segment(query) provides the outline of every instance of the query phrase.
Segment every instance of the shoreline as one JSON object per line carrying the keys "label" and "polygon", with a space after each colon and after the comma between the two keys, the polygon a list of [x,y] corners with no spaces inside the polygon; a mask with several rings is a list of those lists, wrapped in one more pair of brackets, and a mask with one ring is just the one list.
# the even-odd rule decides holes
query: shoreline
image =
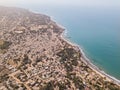
{"label": "shoreline", "polygon": [[61,24],[60,26],[57,22],[56,24],[60,27],[63,28],[64,31],[62,33],[60,36],[60,38],[66,42],[74,47],[75,47],[80,50],[81,54],[81,59],[85,64],[89,66],[90,69],[91,67],[91,69],[102,77],[106,77],[106,81],[107,80],[116,84],[119,86],[120,86],[120,80],[119,80],[112,76],[108,74],[102,70],[101,70],[95,65],[90,61],[91,60],[87,58],[87,57],[80,46],[80,45],[77,44],[72,42],[67,38],[65,36],[67,35],[67,31],[66,30],[68,29],[65,28],[64,30],[63,26],[61,27]]}

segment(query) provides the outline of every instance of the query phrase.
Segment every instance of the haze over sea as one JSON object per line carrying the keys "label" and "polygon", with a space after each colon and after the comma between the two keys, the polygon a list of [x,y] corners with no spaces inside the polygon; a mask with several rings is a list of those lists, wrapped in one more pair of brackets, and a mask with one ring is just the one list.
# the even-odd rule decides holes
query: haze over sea
{"label": "haze over sea", "polygon": [[53,21],[54,20],[63,26],[67,29],[67,35],[66,37],[70,39],[70,41],[75,43],[81,46],[86,55],[91,61],[93,63],[100,68],[100,69],[113,76],[120,80],[120,8],[114,7],[116,8],[108,7],[99,7],[95,8],[91,6],[92,7],[82,6],[71,6],[73,7],[65,6],[65,5],[62,7],[55,5],[56,6],[50,5],[51,6],[37,5],[33,4],[29,5],[25,3],[26,4],[21,3],[23,4],[18,4],[17,6],[26,8],[32,10],[32,11],[46,14],[52,17]]}

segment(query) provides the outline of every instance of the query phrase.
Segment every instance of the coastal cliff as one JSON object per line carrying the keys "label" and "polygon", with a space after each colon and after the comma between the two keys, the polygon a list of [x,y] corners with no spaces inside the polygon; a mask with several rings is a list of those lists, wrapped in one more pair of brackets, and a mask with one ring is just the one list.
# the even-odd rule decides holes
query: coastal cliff
{"label": "coastal cliff", "polygon": [[50,17],[42,14],[34,13],[24,9],[9,7],[0,7],[0,90],[120,90],[120,84],[116,82],[112,79],[101,73],[95,69],[90,65],[89,64],[91,63],[85,63],[81,50],[77,47],[65,40],[62,36],[64,29],[59,26],[56,22],[52,21]]}

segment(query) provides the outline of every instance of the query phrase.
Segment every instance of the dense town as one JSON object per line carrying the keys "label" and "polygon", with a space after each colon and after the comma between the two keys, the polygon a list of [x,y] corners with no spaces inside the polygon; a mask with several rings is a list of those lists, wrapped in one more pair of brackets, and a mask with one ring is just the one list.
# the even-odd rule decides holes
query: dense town
{"label": "dense town", "polygon": [[30,11],[18,8],[14,8],[0,7],[0,90],[120,90],[120,84],[116,84],[115,82],[110,79],[108,79],[105,75],[101,75],[95,71],[85,63],[84,62],[81,58],[82,54],[78,47],[72,45],[63,39],[61,36],[64,30],[63,28],[62,28],[53,21],[48,16],[40,14],[30,12]]}

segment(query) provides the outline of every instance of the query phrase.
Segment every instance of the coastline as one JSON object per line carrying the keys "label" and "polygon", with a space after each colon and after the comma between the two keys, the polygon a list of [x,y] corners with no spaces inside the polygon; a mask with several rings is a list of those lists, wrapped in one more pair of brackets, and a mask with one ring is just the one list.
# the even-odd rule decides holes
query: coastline
{"label": "coastline", "polygon": [[62,40],[63,40],[72,46],[75,47],[79,50],[80,50],[81,55],[81,59],[85,64],[89,66],[90,69],[91,67],[91,69],[102,77],[106,77],[106,81],[107,80],[116,84],[119,86],[120,86],[120,80],[119,80],[112,76],[99,69],[99,68],[90,61],[91,60],[87,58],[87,57],[80,46],[80,45],[77,44],[72,42],[67,38],[65,37],[67,34],[67,29],[66,29],[61,25],[57,23],[56,24],[60,27],[64,29],[64,30],[60,36]]}
{"label": "coastline", "polygon": [[[0,13],[1,11],[0,18],[1,22],[2,20],[1,27],[1,28],[5,28],[0,33],[1,40],[0,47],[0,71],[0,90],[9,90],[7,89],[18,90],[52,90],[120,90],[120,85],[116,84],[109,79],[110,81],[109,82],[107,78],[106,80],[106,76],[97,71],[92,64],[90,64],[89,60],[93,60],[89,58],[87,62],[87,58],[84,53],[86,50],[83,49],[80,43],[80,46],[74,43],[74,39],[72,43],[72,41],[68,36],[67,32],[69,32],[69,30],[68,30],[62,26],[57,24],[54,20],[55,19],[51,20],[51,17],[46,15],[37,13],[31,12],[25,9],[14,8],[4,7],[0,7]],[[11,24],[10,23],[14,21],[14,22],[15,23]],[[12,18],[15,17],[14,19]]]}

